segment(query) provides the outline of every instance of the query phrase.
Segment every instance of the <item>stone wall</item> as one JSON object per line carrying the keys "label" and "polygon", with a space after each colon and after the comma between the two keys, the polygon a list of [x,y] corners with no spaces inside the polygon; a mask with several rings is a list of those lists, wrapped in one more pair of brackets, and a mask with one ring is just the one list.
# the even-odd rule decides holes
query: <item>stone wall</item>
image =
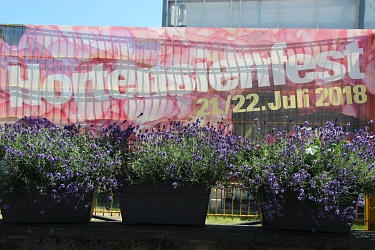
{"label": "stone wall", "polygon": [[260,226],[242,225],[207,225],[203,227],[132,225],[124,225],[120,222],[92,222],[80,225],[74,224],[23,224],[3,225],[0,220],[0,250],[34,249],[43,250],[49,249],[58,250],[104,249],[108,250],[125,249],[189,249],[220,250],[224,249],[239,250],[245,249],[256,250],[288,249],[299,250],[326,250],[330,249],[341,250],[371,250],[375,249],[375,232],[353,231],[348,235],[305,232],[281,231],[264,231]]}

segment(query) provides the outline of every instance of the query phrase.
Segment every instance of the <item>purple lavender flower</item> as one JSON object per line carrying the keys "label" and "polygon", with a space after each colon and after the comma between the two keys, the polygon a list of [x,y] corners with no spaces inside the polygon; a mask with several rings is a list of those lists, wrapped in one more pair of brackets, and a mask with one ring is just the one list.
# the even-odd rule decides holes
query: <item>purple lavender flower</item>
{"label": "purple lavender flower", "polygon": [[[177,186],[194,183],[202,183],[210,187],[214,186],[218,182],[227,182],[228,170],[231,169],[239,156],[242,148],[248,148],[248,142],[245,138],[233,136],[228,129],[228,126],[221,121],[213,124],[209,123],[202,125],[199,118],[195,122],[186,124],[179,121],[172,121],[166,126],[156,126],[158,129],[153,129],[136,134],[136,138],[133,143],[133,152],[129,158],[131,167],[128,173],[134,182],[145,181],[157,182],[162,181],[168,181]],[[239,171],[234,171],[235,175],[239,175]]]}
{"label": "purple lavender flower", "polygon": [[61,127],[55,125],[45,119],[24,118],[21,122],[13,125],[7,124],[0,126],[0,144],[6,145],[2,159],[1,165],[0,192],[2,198],[7,197],[17,190],[19,186],[23,186],[31,193],[41,196],[49,195],[57,202],[64,201],[67,197],[69,193],[85,192],[86,188],[92,191],[96,187],[104,193],[112,194],[114,189],[117,187],[117,183],[107,179],[97,178],[105,176],[115,176],[118,172],[120,161],[118,161],[119,152],[114,152],[111,144],[97,144],[97,135],[87,130],[80,126],[72,125]]}
{"label": "purple lavender flower", "polygon": [[[375,174],[373,156],[375,147],[372,141],[372,134],[366,131],[367,127],[350,133],[349,123],[345,126],[339,126],[337,120],[333,123],[327,121],[323,127],[311,125],[307,121],[284,131],[275,131],[269,128],[269,133],[260,131],[259,136],[255,138],[254,149],[242,164],[246,168],[238,168],[240,172],[237,176],[241,187],[251,195],[262,208],[262,212],[266,213],[268,218],[281,214],[280,205],[286,197],[303,201],[307,200],[316,203],[321,209],[321,216],[331,211],[349,219],[352,215],[350,208],[341,205],[356,201],[357,194],[367,192],[371,193],[375,192],[375,186],[373,182]],[[261,129],[256,122],[255,129]],[[275,139],[271,140],[273,134]],[[286,122],[289,117],[285,117]],[[369,125],[373,124],[370,120]]]}

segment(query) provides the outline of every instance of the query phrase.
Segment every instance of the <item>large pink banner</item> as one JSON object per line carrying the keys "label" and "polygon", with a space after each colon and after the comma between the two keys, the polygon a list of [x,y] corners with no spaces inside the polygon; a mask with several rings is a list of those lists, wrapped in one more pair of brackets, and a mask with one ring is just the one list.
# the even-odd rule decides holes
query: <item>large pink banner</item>
{"label": "large pink banner", "polygon": [[190,121],[200,118],[210,122],[223,121],[230,123],[238,134],[249,136],[252,132],[250,124],[254,117],[277,126],[283,122],[286,115],[296,123],[307,120],[320,122],[336,119],[341,123],[365,124],[367,120],[374,119],[375,96],[375,55],[374,30],[281,29],[172,28],[81,27],[67,26],[4,26],[0,27],[0,117],[2,121],[16,121],[25,116],[44,117],[58,124],[74,123],[97,127],[125,120],[141,127],[164,124],[172,120]]}

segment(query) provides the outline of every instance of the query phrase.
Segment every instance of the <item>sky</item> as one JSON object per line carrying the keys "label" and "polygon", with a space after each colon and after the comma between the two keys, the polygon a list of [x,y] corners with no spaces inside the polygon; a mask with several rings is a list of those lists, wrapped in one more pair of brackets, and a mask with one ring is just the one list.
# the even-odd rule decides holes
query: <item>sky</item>
{"label": "sky", "polygon": [[103,1],[97,0],[0,0],[0,24],[31,24],[93,26],[116,26],[139,27],[162,27],[162,10],[163,0],[107,0]]}

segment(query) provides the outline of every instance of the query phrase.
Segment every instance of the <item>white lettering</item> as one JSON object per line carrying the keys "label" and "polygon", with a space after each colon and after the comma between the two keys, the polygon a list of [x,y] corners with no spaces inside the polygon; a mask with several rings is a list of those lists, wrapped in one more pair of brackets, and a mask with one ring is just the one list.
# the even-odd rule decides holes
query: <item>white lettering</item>
{"label": "white lettering", "polygon": [[286,83],[285,78],[285,74],[284,65],[287,61],[287,57],[285,56],[284,55],[283,51],[286,47],[286,43],[280,43],[272,46],[271,53],[272,71],[273,73],[274,85],[285,85]]}
{"label": "white lettering", "polygon": [[[345,75],[346,74],[346,70],[345,66],[340,63],[329,60],[328,57],[332,57],[334,59],[340,59],[344,57],[343,53],[342,53],[338,51],[328,51],[317,55],[316,61],[317,65],[323,68],[329,70],[327,71],[322,71],[324,72],[319,71],[317,72],[317,76],[321,79],[327,81],[334,81],[342,79]],[[333,74],[330,73],[333,72]]]}
{"label": "white lettering", "polygon": [[[113,65],[98,64],[86,72],[73,72],[71,76],[72,80],[65,74],[55,74],[47,75],[42,84],[40,66],[36,64],[8,66],[9,91],[11,107],[21,107],[25,104],[30,106],[41,105],[42,98],[54,105],[64,104],[73,98],[77,103],[110,101],[110,97],[116,99],[127,99],[137,97],[160,97],[168,95],[176,96],[189,94],[193,92],[208,92],[210,87],[217,91],[230,91],[237,88],[244,89],[252,89],[256,80],[258,87],[266,87],[271,86],[271,78],[275,86],[284,85],[288,82],[298,83],[308,83],[318,79],[325,81],[336,81],[348,76],[353,79],[361,79],[365,77],[364,73],[360,71],[360,55],[363,54],[363,49],[359,47],[357,41],[346,44],[344,51],[326,51],[312,55],[306,54],[291,54],[291,50],[285,51],[287,47],[286,43],[278,43],[274,44],[268,54],[248,51],[242,52],[233,48],[228,48],[227,55],[221,60],[213,61],[212,66],[207,58],[209,54],[204,48],[189,49],[194,55],[196,61],[168,66],[159,65],[148,68],[140,66],[137,62],[129,59],[119,60]],[[127,52],[119,55],[126,56],[135,55],[138,50],[127,48]],[[219,53],[219,58],[223,58],[223,54]]]}
{"label": "white lettering", "polygon": [[196,85],[192,78],[189,76],[193,73],[189,65],[185,64],[181,65],[178,66],[180,67],[174,67],[168,68],[166,72],[168,81],[167,82],[168,89],[168,93],[172,95],[181,95],[188,94],[194,91]]}
{"label": "white lettering", "polygon": [[237,86],[239,82],[239,76],[237,72],[233,72],[232,68],[236,68],[235,62],[234,61],[230,61],[224,60],[226,61],[220,61],[213,63],[210,69],[209,80],[211,85],[215,90],[222,91],[229,91],[237,87]]}
{"label": "white lettering", "polygon": [[[53,74],[55,75],[50,75],[46,77],[43,83],[44,91],[44,97],[46,100],[54,105],[57,104],[62,104],[67,102],[71,99],[72,95],[72,89],[70,79],[69,77],[63,74]],[[57,84],[59,84],[60,90],[60,96],[58,96],[57,97],[55,88]]]}
{"label": "white lettering", "polygon": [[25,79],[22,78],[21,73],[21,66],[8,66],[9,87],[10,103],[10,107],[22,107],[23,103],[33,106],[36,105],[41,105],[41,101],[42,93],[40,85],[40,72],[38,64],[29,64],[26,69],[22,69],[24,74]]}
{"label": "white lettering", "polygon": [[92,79],[94,91],[94,96],[95,100],[100,101],[105,101],[109,100],[109,97],[105,89],[105,75],[108,72],[104,71],[103,70],[103,64],[101,64],[94,66],[92,69]]}
{"label": "white lettering", "polygon": [[357,41],[355,41],[345,46],[347,47],[346,48],[343,52],[343,54],[347,56],[348,64],[348,72],[349,76],[353,79],[361,79],[365,78],[365,74],[362,72],[360,72],[359,61],[359,55],[363,53],[363,49],[358,47],[358,45]]}
{"label": "white lettering", "polygon": [[[301,71],[311,70],[316,68],[316,64],[312,56],[307,54],[297,54],[290,57],[286,66],[287,75],[292,82],[299,83],[307,83],[313,81],[315,78],[316,72],[300,72]],[[302,74],[304,73],[304,77],[300,77],[300,73]]]}

